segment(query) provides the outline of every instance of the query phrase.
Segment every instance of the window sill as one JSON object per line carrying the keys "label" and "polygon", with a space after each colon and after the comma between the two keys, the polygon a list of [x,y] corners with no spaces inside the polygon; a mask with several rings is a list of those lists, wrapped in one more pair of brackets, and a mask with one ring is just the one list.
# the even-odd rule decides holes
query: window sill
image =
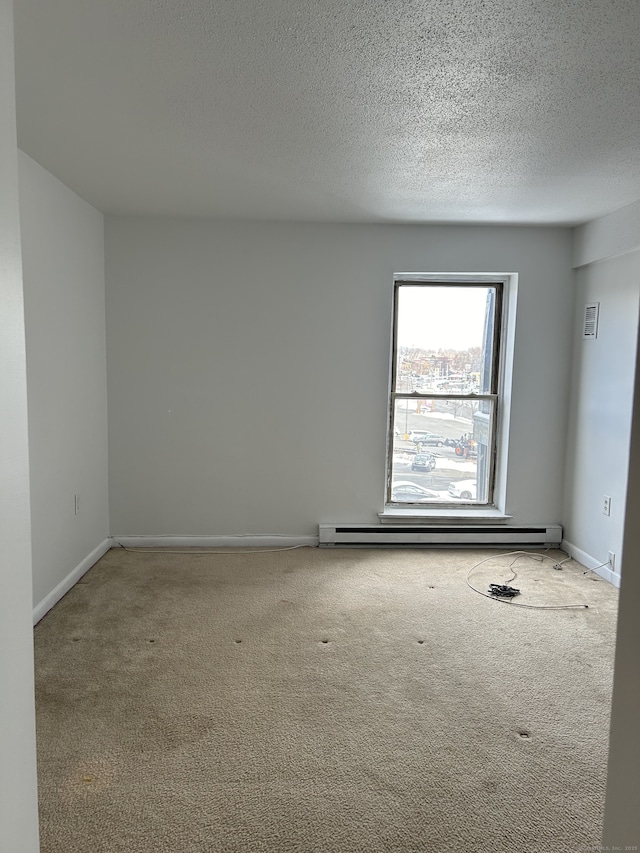
{"label": "window sill", "polygon": [[509,523],[513,517],[505,514],[500,510],[494,507],[486,507],[484,508],[432,508],[426,509],[406,508],[388,508],[378,514],[381,523],[397,523],[427,525],[433,522],[451,522],[458,523],[462,522],[477,523],[487,522],[492,523]]}

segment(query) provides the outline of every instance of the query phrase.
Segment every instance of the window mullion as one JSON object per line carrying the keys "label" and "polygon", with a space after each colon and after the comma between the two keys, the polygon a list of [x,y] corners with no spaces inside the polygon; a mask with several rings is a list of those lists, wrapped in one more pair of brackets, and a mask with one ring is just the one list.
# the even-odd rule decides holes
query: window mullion
{"label": "window mullion", "polygon": [[453,394],[425,394],[398,392],[392,392],[391,395],[392,400],[427,400],[444,401],[454,399],[458,400],[479,401],[493,401],[497,400],[499,395],[497,393],[475,394],[451,393]]}

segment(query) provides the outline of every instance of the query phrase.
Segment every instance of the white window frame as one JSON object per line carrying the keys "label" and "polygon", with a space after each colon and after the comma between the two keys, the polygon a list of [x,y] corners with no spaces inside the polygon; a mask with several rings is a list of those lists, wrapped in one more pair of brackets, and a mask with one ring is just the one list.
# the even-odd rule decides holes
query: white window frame
{"label": "white window frame", "polygon": [[[394,273],[393,300],[389,370],[387,445],[384,509],[379,515],[382,520],[405,520],[410,517],[423,518],[440,517],[470,518],[477,520],[483,517],[509,519],[506,514],[508,445],[517,289],[518,275],[514,273],[411,273]],[[486,396],[495,399],[493,433],[494,449],[492,455],[488,503],[470,505],[466,504],[399,504],[391,501],[391,482],[394,432],[393,427],[395,399],[409,397],[414,399],[431,398],[436,395],[415,393],[410,395],[396,392],[394,386],[394,371],[396,351],[397,305],[398,286],[403,283],[410,284],[476,285],[481,287],[499,283],[502,294],[500,312],[495,315],[498,347],[493,356],[498,359],[495,395],[473,395],[473,399],[478,400]],[[456,398],[468,396],[455,394]]]}

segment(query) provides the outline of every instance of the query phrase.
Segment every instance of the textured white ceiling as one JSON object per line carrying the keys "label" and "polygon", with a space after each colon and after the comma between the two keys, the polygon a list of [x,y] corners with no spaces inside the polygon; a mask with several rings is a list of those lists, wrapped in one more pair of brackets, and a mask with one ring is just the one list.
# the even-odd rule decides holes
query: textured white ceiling
{"label": "textured white ceiling", "polygon": [[14,0],[19,147],[103,212],[343,221],[579,223],[640,199],[640,0],[261,0]]}

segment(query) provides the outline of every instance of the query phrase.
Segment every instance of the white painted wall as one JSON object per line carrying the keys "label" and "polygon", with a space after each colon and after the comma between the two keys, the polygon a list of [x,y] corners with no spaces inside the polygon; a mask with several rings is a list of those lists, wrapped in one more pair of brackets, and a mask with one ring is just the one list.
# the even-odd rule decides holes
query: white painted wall
{"label": "white painted wall", "polygon": [[[617,551],[619,575],[612,580],[621,585],[618,621],[603,842],[605,849],[631,849],[640,840],[640,786],[638,782],[640,751],[637,724],[640,714],[640,621],[637,614],[640,608],[640,448],[640,365],[637,345],[640,283],[640,202],[576,229],[574,245],[574,264],[577,268],[578,296],[576,308],[576,332],[585,299],[601,302],[599,340],[582,345],[576,341],[570,423],[567,435],[568,456],[565,510],[565,532],[572,542],[595,562],[606,559],[608,549]],[[604,489],[613,496],[611,518],[602,517],[599,505]],[[593,444],[597,445],[598,462],[593,468],[590,453]]]}
{"label": "white painted wall", "polygon": [[603,842],[605,849],[633,850],[640,839],[640,740],[637,729],[640,712],[640,622],[638,615],[640,606],[640,529],[638,522],[640,515],[640,359],[637,358],[631,433],[626,519],[623,546],[623,568],[620,593],[611,720]]}
{"label": "white painted wall", "polygon": [[0,850],[15,853],[38,853],[38,838],[33,673],[33,643],[31,627],[31,575],[26,375],[18,191],[12,2],[0,0],[0,191],[0,316],[2,324],[0,338],[0,705]]}
{"label": "white painted wall", "polygon": [[567,229],[489,227],[219,223],[208,221],[107,217],[106,250],[111,529],[114,534],[259,534],[314,535],[320,521],[374,522],[383,506],[388,367],[393,272],[404,271],[499,271],[519,273],[507,511],[523,522],[558,522],[561,518],[571,339],[567,332],[572,319],[571,234]]}
{"label": "white painted wall", "polygon": [[[607,561],[609,551],[614,551],[619,570],[622,553],[636,351],[640,286],[640,250],[584,266],[576,272],[577,289],[574,325],[574,348],[569,427],[567,435],[567,462],[564,518],[565,538],[585,564],[597,565]],[[581,338],[585,303],[600,302],[598,339],[586,341]],[[602,512],[604,494],[611,497],[611,515],[607,517]]]}
{"label": "white painted wall", "polygon": [[[108,536],[107,420],[103,216],[21,151],[19,155],[19,176],[24,284],[29,421],[34,606],[40,605]],[[75,494],[79,494],[79,513],[75,515]]]}
{"label": "white painted wall", "polygon": [[574,231],[574,266],[578,267],[637,249],[640,237],[640,200],[633,203],[604,216],[586,223]]}

